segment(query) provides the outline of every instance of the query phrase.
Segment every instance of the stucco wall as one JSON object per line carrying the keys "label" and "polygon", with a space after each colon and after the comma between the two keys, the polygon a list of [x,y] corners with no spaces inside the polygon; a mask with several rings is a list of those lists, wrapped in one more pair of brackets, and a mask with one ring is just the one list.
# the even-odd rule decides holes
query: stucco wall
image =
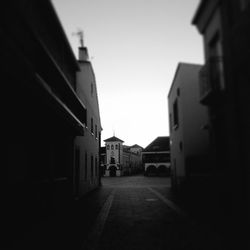
{"label": "stucco wall", "polygon": [[[84,130],[84,136],[78,136],[75,141],[76,147],[78,147],[80,151],[79,164],[80,162],[79,177],[79,195],[85,194],[87,192],[97,187],[99,183],[99,151],[100,141],[99,134],[101,131],[99,108],[97,92],[97,88],[95,80],[95,76],[90,62],[80,62],[80,70],[77,74],[77,93],[79,97],[83,102],[86,107],[87,111],[87,122],[86,126]],[[91,119],[93,119],[93,132],[92,134],[91,127]],[[91,157],[93,160],[93,170],[91,170]],[[97,135],[96,132],[96,125],[97,127]]]}
{"label": "stucco wall", "polygon": [[[122,146],[121,142],[115,141],[117,142],[106,142],[106,147],[107,165],[110,164],[111,158],[112,157],[114,157],[116,165],[117,164],[122,164],[123,160],[121,159],[123,159],[123,155]],[[113,145],[113,149],[111,149],[112,147]],[[118,147],[116,150],[116,146]],[[108,148],[109,146],[109,150]]]}
{"label": "stucco wall", "polygon": [[[168,99],[169,99],[169,115],[171,114],[172,123],[170,132],[171,162],[171,166],[172,174],[177,177],[177,184],[185,178],[187,173],[186,170],[185,160],[189,157],[206,155],[208,151],[208,130],[201,129],[208,123],[207,109],[199,103],[199,75],[200,65],[186,64],[181,63],[178,67]],[[178,115],[179,125],[175,129],[173,126],[173,104],[177,99],[178,103]]]}

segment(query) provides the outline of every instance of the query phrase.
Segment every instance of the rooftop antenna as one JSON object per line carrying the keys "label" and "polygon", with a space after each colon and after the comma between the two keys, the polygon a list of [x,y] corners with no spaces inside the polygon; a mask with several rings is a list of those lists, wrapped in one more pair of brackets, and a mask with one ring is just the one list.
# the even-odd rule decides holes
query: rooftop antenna
{"label": "rooftop antenna", "polygon": [[115,133],[114,124],[113,127],[113,135],[115,138]]}
{"label": "rooftop antenna", "polygon": [[80,47],[84,47],[84,32],[80,29],[79,28],[77,32],[73,32],[72,35],[74,35],[78,36],[80,44]]}

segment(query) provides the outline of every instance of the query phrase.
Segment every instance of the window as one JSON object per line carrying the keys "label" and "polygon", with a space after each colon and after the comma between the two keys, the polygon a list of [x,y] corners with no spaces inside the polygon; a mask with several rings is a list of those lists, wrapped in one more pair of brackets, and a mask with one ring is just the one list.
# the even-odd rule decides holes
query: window
{"label": "window", "polygon": [[107,145],[107,150],[110,150],[110,145]]}
{"label": "window", "polygon": [[169,117],[169,124],[170,132],[172,132],[172,114],[170,114]]}
{"label": "window", "polygon": [[91,96],[93,96],[94,90],[94,86],[92,82],[91,84]]}
{"label": "window", "polygon": [[177,129],[179,125],[178,110],[178,100],[176,99],[173,105],[173,125],[174,129]]}
{"label": "window", "polygon": [[180,90],[181,89],[177,88],[177,96],[180,96]]}
{"label": "window", "polygon": [[118,144],[116,144],[115,147],[115,149],[118,149]]}
{"label": "window", "polygon": [[179,142],[179,150],[182,151],[183,149],[183,143],[181,142]]}
{"label": "window", "polygon": [[112,157],[110,159],[110,164],[115,164],[115,159],[116,158]]}
{"label": "window", "polygon": [[98,138],[97,129],[97,125],[95,125],[95,138],[97,139]]}
{"label": "window", "polygon": [[85,113],[86,117],[86,128],[88,128],[88,118],[87,109],[86,111],[86,115]]}
{"label": "window", "polygon": [[93,118],[91,118],[91,133],[94,134],[93,122]]}
{"label": "window", "polygon": [[215,85],[214,87],[219,90],[224,90],[225,88],[224,76],[223,57],[223,53],[221,41],[219,33],[217,32],[211,40],[209,44],[209,52],[210,58],[209,67],[209,71],[210,79],[211,83]]}
{"label": "window", "polygon": [[111,150],[114,150],[114,145],[111,145]]}

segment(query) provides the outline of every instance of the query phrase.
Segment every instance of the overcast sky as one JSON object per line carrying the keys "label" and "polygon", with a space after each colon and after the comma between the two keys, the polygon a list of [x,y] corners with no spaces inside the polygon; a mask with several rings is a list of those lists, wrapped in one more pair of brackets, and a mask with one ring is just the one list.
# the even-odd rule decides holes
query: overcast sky
{"label": "overcast sky", "polygon": [[202,39],[195,27],[190,24],[200,0],[52,0],[56,10],[76,57],[78,56],[79,39],[72,34],[81,28],[84,32],[84,42],[88,49],[96,77],[99,100],[101,119],[103,129],[102,134],[103,140],[115,135],[124,141],[126,145],[138,144],[145,147],[158,136],[165,136],[169,134],[167,94],[171,85],[178,62],[203,63],[203,48]]}

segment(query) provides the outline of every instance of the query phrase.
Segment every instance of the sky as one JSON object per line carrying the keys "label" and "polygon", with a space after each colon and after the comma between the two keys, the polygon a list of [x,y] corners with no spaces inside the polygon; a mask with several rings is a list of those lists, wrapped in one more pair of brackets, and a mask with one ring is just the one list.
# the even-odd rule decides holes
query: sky
{"label": "sky", "polygon": [[182,62],[204,64],[202,37],[191,23],[193,17],[200,1],[196,0],[52,0],[53,4],[77,59],[78,56],[79,38],[73,34],[82,29],[84,33],[84,44],[88,49],[91,62],[95,71],[102,128],[102,141],[114,135],[124,141],[126,145],[138,144],[143,147],[149,145],[157,136],[169,136],[168,107],[167,97],[178,63]]}

